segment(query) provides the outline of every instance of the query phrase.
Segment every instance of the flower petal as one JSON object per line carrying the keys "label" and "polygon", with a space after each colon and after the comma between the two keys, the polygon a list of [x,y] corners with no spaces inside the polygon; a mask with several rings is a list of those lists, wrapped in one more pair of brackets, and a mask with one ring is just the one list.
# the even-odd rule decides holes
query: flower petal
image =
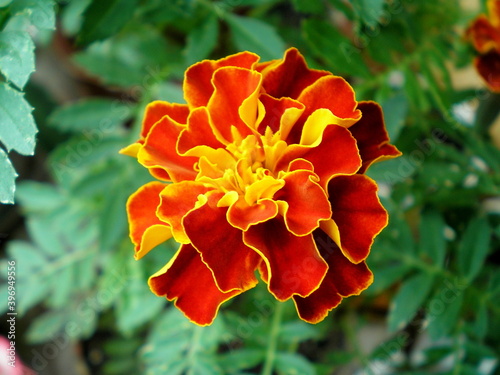
{"label": "flower petal", "polygon": [[305,299],[299,296],[294,296],[294,301],[300,318],[310,323],[317,323],[325,318],[330,310],[336,307],[341,301],[343,297],[360,294],[364,290],[373,282],[373,275],[364,262],[357,264],[352,263],[342,254],[337,245],[321,230],[314,232],[314,238],[323,258],[325,259],[329,267],[328,271],[320,287]]}
{"label": "flower petal", "polygon": [[172,237],[171,228],[156,216],[156,210],[160,202],[160,192],[168,185],[158,182],[150,182],[140,188],[133,194],[129,198],[127,204],[127,212],[129,224],[130,237],[135,247],[135,258],[140,259],[152,249],[161,243]]}
{"label": "flower petal", "polygon": [[331,238],[335,240],[340,236],[338,245],[341,249],[344,255],[353,263],[359,263],[367,257],[375,237],[388,224],[388,217],[387,213],[381,204],[377,196],[377,186],[375,182],[365,175],[353,175],[351,176],[337,176],[330,181],[328,188],[330,201],[332,209],[332,218],[338,229],[338,234],[333,233],[329,233]]}
{"label": "flower petal", "polygon": [[500,29],[500,0],[488,0],[487,3],[488,12],[489,18],[493,26],[497,28],[498,29]]}
{"label": "flower petal", "polygon": [[177,153],[176,148],[177,138],[184,127],[168,117],[163,117],[151,129],[145,141],[143,146],[138,153],[138,160],[141,164],[150,169],[157,168],[164,170],[173,182],[184,180],[193,180],[197,173],[194,169],[194,165],[199,158],[182,156]]}
{"label": "flower petal", "polygon": [[179,123],[185,124],[187,120],[189,113],[189,107],[185,104],[181,104],[171,103],[163,101],[153,101],[146,106],[145,113],[143,119],[141,133],[141,138],[146,138],[149,133],[152,127],[161,119],[165,116],[169,116],[173,120]]}
{"label": "flower petal", "polygon": [[204,326],[211,324],[218,313],[219,308],[222,303],[242,292],[237,290],[226,293],[221,292],[215,283],[212,273],[202,261],[200,255],[191,244],[183,244],[170,262],[159,271],[149,278],[149,285],[154,294],[160,296],[164,296],[170,301],[175,300],[174,304],[178,308],[193,322],[199,325]]}
{"label": "flower petal", "polygon": [[289,231],[298,236],[310,234],[314,229],[318,228],[320,221],[329,219],[332,213],[328,199],[325,192],[317,182],[317,178],[314,173],[306,170],[299,170],[285,174],[283,178],[285,184],[283,188],[277,192],[274,199],[286,202],[283,214],[284,215],[285,223]]}
{"label": "flower petal", "polygon": [[253,133],[252,128],[255,124],[257,118],[258,102],[258,94],[260,90],[262,78],[260,73],[246,69],[234,67],[224,67],[219,69],[214,73],[212,81],[215,90],[207,105],[208,110],[210,114],[211,122],[214,133],[221,142],[227,141],[231,143],[234,139],[234,132],[236,129],[242,139]]}
{"label": "flower petal", "polygon": [[356,140],[363,164],[358,173],[364,173],[370,165],[376,162],[393,158],[401,155],[401,152],[394,146],[389,143],[389,137],[384,124],[382,109],[377,103],[369,101],[359,103],[358,108],[362,113],[362,117],[359,121],[349,128],[349,130]]}
{"label": "flower petal", "polygon": [[258,128],[258,132],[261,134],[265,134],[266,127],[268,127],[275,133],[280,131],[280,138],[284,140],[297,120],[299,119],[304,109],[304,105],[297,101],[287,97],[283,97],[278,99],[265,94],[260,94],[260,100],[263,104],[265,109],[265,115]]}
{"label": "flower petal", "polygon": [[214,88],[211,81],[214,73],[219,68],[227,66],[233,66],[250,69],[258,62],[259,56],[250,52],[242,52],[216,61],[210,60],[205,60],[191,66],[186,72],[183,87],[184,95],[187,102],[191,108],[206,106],[214,92]]}
{"label": "flower petal", "polygon": [[340,174],[353,174],[357,172],[361,165],[361,159],[357,148],[356,141],[349,131],[343,127],[338,125],[329,125],[324,131],[321,141],[318,146],[290,145],[285,151],[277,164],[277,170],[289,170],[291,163],[297,159],[305,159],[314,165],[314,171],[320,179],[320,184],[325,190],[328,182],[333,176]]}
{"label": "flower petal", "polygon": [[201,255],[203,261],[213,273],[215,281],[220,290],[224,292],[235,290],[245,291],[253,287],[258,283],[254,273],[261,259],[259,255],[252,249],[244,244],[242,238],[242,231],[230,225],[226,218],[227,208],[217,207],[217,202],[223,194],[216,192],[207,195],[206,203],[200,207],[192,211],[184,218],[183,223],[187,234],[192,244]]}
{"label": "flower petal", "polygon": [[176,241],[182,243],[189,243],[190,241],[186,233],[182,224],[182,220],[188,212],[195,208],[199,196],[213,189],[204,185],[203,183],[195,181],[182,181],[175,184],[168,185],[160,194],[160,203],[158,206],[157,214],[160,219],[171,226],[173,235]]}
{"label": "flower petal", "polygon": [[493,51],[489,53],[478,57],[474,61],[476,67],[479,73],[489,87],[491,91],[496,92],[500,92],[500,53]]}
{"label": "flower petal", "polygon": [[288,299],[293,295],[297,294],[304,297],[310,294],[318,288],[328,269],[326,262],[321,257],[311,235],[298,237],[289,232],[284,223],[278,219],[274,219],[252,226],[243,235],[244,242],[260,254],[266,263],[269,280],[269,290],[278,300],[283,301]]}
{"label": "flower petal", "polygon": [[253,204],[248,204],[245,199],[240,199],[229,207],[227,214],[227,219],[230,224],[235,227],[245,231],[251,226],[268,220],[275,217],[278,213],[278,206],[272,199],[262,199]]}
{"label": "flower petal", "polygon": [[261,67],[264,78],[263,86],[267,93],[272,96],[277,98],[284,97],[288,97],[294,99],[298,98],[304,89],[312,84],[320,78],[327,75],[331,75],[331,73],[324,71],[309,69],[304,58],[296,48],[291,48],[286,51],[283,59],[277,63]]}

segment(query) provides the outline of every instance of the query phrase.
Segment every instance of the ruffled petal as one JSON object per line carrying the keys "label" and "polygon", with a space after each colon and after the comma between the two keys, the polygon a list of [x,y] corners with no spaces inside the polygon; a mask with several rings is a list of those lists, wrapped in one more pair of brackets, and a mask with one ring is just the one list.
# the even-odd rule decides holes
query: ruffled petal
{"label": "ruffled petal", "polygon": [[318,228],[320,221],[329,219],[332,213],[328,199],[325,192],[317,182],[318,179],[313,172],[305,170],[298,170],[286,174],[283,178],[285,184],[283,188],[277,192],[274,199],[286,203],[282,213],[287,227],[294,235],[301,236],[309,234],[315,229]]}
{"label": "ruffled petal", "polygon": [[356,141],[348,130],[338,125],[331,125],[326,127],[318,146],[290,145],[285,151],[277,164],[277,169],[287,171],[290,167],[290,163],[297,159],[304,159],[310,162],[314,167],[314,171],[320,179],[319,184],[325,189],[330,179],[334,176],[340,174],[353,174],[358,171],[362,163],[361,158],[358,152]]}
{"label": "ruffled petal", "polygon": [[212,323],[218,312],[220,305],[224,302],[241,293],[238,289],[227,293],[221,292],[215,283],[212,273],[201,259],[200,255],[193,246],[186,244],[182,245],[171,261],[149,279],[149,285],[152,291],[158,296],[164,296],[169,300],[174,302],[175,306],[183,312],[189,320],[201,326],[205,326]]}
{"label": "ruffled petal", "polygon": [[157,216],[163,221],[171,226],[173,235],[176,241],[180,243],[188,243],[191,241],[186,234],[182,221],[189,211],[194,209],[200,195],[202,195],[214,189],[206,186],[202,183],[194,181],[182,181],[177,183],[168,185],[160,194],[160,203],[157,210]]}
{"label": "ruffled petal", "polygon": [[489,87],[491,91],[496,92],[500,92],[500,53],[493,51],[489,53],[478,57],[474,61],[476,67],[479,73]]}
{"label": "ruffled petal", "polygon": [[214,74],[212,80],[215,90],[207,105],[211,120],[212,127],[215,135],[221,142],[225,143],[237,140],[234,133],[236,130],[241,140],[255,132],[254,128],[257,117],[258,107],[258,94],[260,91],[262,78],[260,73],[246,69],[234,67],[226,67],[218,69]]}
{"label": "ruffled petal", "polygon": [[328,264],[329,268],[327,273],[320,287],[307,297],[294,296],[294,301],[300,318],[310,323],[318,323],[326,317],[329,311],[336,307],[341,301],[343,297],[360,294],[364,290],[373,282],[373,275],[364,262],[356,264],[351,263],[343,254],[338,247],[322,230],[318,230],[314,234],[315,241],[322,256]]}
{"label": "ruffled petal", "polygon": [[227,214],[227,220],[232,226],[244,231],[246,231],[252,225],[264,222],[275,217],[278,213],[278,206],[272,199],[262,199],[253,204],[248,204],[244,199],[240,199],[229,207]]}
{"label": "ruffled petal", "polygon": [[261,259],[257,253],[243,243],[241,230],[230,225],[226,218],[227,208],[217,207],[217,202],[223,194],[215,192],[207,195],[207,199],[204,205],[192,211],[184,218],[183,223],[187,234],[192,244],[201,255],[203,261],[213,273],[215,281],[220,290],[224,292],[235,290],[244,291],[254,287],[257,283],[254,273]]}
{"label": "ruffled petal", "polygon": [[131,240],[135,247],[135,258],[140,259],[152,249],[161,243],[172,237],[171,228],[156,216],[156,210],[160,202],[160,192],[168,185],[158,182],[150,182],[140,188],[133,194],[129,198],[127,204],[127,211],[130,235]]}
{"label": "ruffled petal", "polygon": [[163,101],[153,101],[147,105],[145,111],[142,124],[141,135],[142,138],[146,138],[149,132],[154,125],[161,119],[166,116],[168,116],[173,120],[178,123],[185,124],[187,120],[189,113],[189,107],[185,104],[181,104],[171,103]]}
{"label": "ruffled petal", "polygon": [[259,60],[259,56],[250,52],[242,52],[216,61],[210,60],[205,60],[191,66],[186,72],[183,87],[184,97],[190,108],[194,108],[207,105],[214,91],[214,88],[211,81],[215,71],[222,67],[229,66],[233,66],[247,69],[251,69]]}
{"label": "ruffled petal", "polygon": [[283,301],[296,294],[305,297],[318,288],[328,269],[326,262],[322,259],[314,242],[312,235],[298,237],[289,232],[282,220],[273,219],[266,222],[252,226],[243,235],[244,242],[260,254],[266,263],[268,278],[269,290],[278,300]]}
{"label": "ruffled petal", "polygon": [[137,156],[140,163],[149,169],[156,168],[165,171],[170,179],[174,182],[185,180],[193,180],[197,173],[194,169],[194,165],[199,158],[182,156],[177,153],[176,148],[177,138],[184,127],[168,117],[164,117],[156,123],[149,132],[143,146],[139,151]]}
{"label": "ruffled petal", "polygon": [[486,53],[492,51],[496,49],[499,50],[500,48],[500,29],[494,27],[488,18],[484,15],[480,15],[471,25],[467,30],[466,33],[468,37],[472,42],[476,50],[480,53]]}
{"label": "ruffled petal", "polygon": [[261,134],[265,134],[266,128],[270,128],[275,133],[279,131],[280,133],[280,138],[284,140],[297,120],[299,119],[305,108],[303,104],[290,98],[284,97],[277,99],[265,94],[261,94],[260,99],[265,109],[265,115],[258,128],[258,132]]}
{"label": "ruffled petal", "polygon": [[265,66],[260,66],[264,77],[263,87],[268,94],[276,98],[287,97],[294,99],[298,98],[304,89],[312,84],[322,77],[328,75],[332,74],[328,72],[319,70],[309,69],[304,58],[296,48],[291,48],[286,51],[283,59],[276,64],[269,64]]}
{"label": "ruffled petal", "polygon": [[394,146],[389,143],[389,137],[384,124],[382,109],[377,103],[369,101],[359,103],[358,108],[362,113],[362,118],[355,124],[348,129],[356,140],[360,155],[363,163],[358,173],[364,173],[370,165],[376,162],[393,158],[400,156],[401,152]]}
{"label": "ruffled petal", "polygon": [[350,176],[340,176],[333,178],[330,182],[328,187],[329,197],[332,209],[332,218],[338,228],[331,227],[334,231],[338,230],[338,234],[333,233],[329,233],[330,237],[335,240],[345,256],[353,263],[359,263],[367,258],[374,239],[388,223],[388,217],[387,213],[379,201],[377,194],[377,186],[375,182],[365,175],[354,175]]}

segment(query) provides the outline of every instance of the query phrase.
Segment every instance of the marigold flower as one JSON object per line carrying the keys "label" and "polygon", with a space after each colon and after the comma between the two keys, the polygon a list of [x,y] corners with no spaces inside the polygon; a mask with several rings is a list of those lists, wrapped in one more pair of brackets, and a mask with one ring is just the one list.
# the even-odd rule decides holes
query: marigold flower
{"label": "marigold flower", "polygon": [[488,15],[482,14],[476,18],[466,32],[467,37],[470,39],[474,47],[479,54],[474,61],[475,66],[479,74],[484,80],[492,92],[500,92],[500,0],[488,0],[487,5],[488,11]]}
{"label": "marigold flower", "polygon": [[160,243],[172,237],[181,244],[173,258],[148,281],[153,292],[170,300],[192,321],[200,325],[210,325],[222,303],[257,285],[256,269],[272,295],[281,302],[293,298],[300,318],[311,323],[319,322],[347,296],[358,294],[372,283],[372,275],[365,262],[374,238],[387,224],[387,214],[376,195],[377,185],[363,173],[372,163],[400,155],[399,151],[391,145],[384,125],[381,108],[374,102],[357,102],[352,88],[344,79],[327,72],[308,68],[302,56],[295,48],[286,51],[283,59],[260,63],[257,54],[243,52],[216,61],[206,60],[191,66],[186,72],[183,87],[187,105],[156,101],[146,107],[140,140],[121,151],[133,156],[158,180],[145,185],[130,197],[127,206],[131,237],[138,260]]}

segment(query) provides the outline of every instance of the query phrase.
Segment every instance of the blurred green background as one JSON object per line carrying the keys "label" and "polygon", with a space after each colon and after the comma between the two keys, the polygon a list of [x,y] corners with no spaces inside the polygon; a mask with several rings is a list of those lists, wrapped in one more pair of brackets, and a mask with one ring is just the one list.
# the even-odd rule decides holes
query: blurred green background
{"label": "blurred green background", "polygon": [[[486,1],[419,0],[69,0],[0,0],[0,193],[0,201],[16,203],[0,205],[1,297],[2,335],[7,337],[8,261],[16,261],[16,350],[27,367],[42,375],[187,374],[191,375],[260,374],[266,361],[273,363],[276,375],[379,374],[500,374],[500,191],[500,95],[488,92],[472,67],[474,52],[462,34],[472,20],[486,9]],[[137,138],[145,105],[154,99],[183,102],[181,84],[185,68],[202,59],[222,57],[243,50],[255,51],[264,60],[281,58],[286,47],[297,46],[312,67],[328,70],[349,80],[359,100],[375,100],[383,106],[389,135],[405,156],[373,166],[369,173],[379,184],[381,198],[390,215],[390,224],[375,241],[368,263],[375,275],[375,283],[359,297],[348,298],[319,325],[310,325],[297,319],[293,304],[285,304],[285,322],[271,330],[274,301],[264,287],[258,287],[225,304],[214,325],[202,329],[191,324],[165,300],[154,296],[148,289],[147,278],[164,264],[165,252],[173,252],[177,244],[170,242],[136,263],[128,234],[125,203],[128,196],[152,177],[133,159],[119,155],[117,151]],[[268,348],[270,334],[278,337],[277,348]]]}

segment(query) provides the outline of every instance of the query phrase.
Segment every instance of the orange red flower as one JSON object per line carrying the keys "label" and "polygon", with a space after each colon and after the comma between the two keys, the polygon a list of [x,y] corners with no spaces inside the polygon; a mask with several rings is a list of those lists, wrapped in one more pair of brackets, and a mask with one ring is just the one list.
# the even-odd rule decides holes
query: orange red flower
{"label": "orange red flower", "polygon": [[484,80],[492,92],[500,92],[500,0],[488,0],[487,4],[488,10],[488,15],[482,14],[476,18],[467,30],[466,34],[471,41],[479,56],[475,58],[474,63],[478,72]]}
{"label": "orange red flower", "polygon": [[263,62],[253,53],[243,52],[216,61],[206,60],[192,66],[186,71],[183,88],[187,105],[155,101],[147,106],[144,117],[141,138],[121,152],[135,157],[158,180],[146,184],[130,197],[127,206],[131,239],[135,247],[135,257],[139,259],[160,243],[172,237],[180,244],[178,251],[166,265],[149,279],[150,288],[156,294],[171,300],[192,321],[200,325],[208,325],[213,321],[222,303],[258,284],[257,273],[268,286],[269,291],[279,302],[293,298],[300,318],[312,323],[319,322],[347,296],[358,294],[372,283],[372,274],[365,263],[375,236],[386,226],[388,217],[376,194],[377,185],[363,173],[372,163],[401,155],[389,142],[380,107],[375,102],[357,102],[352,87],[342,78],[325,71],[310,69],[299,52],[291,47],[280,60]]}

